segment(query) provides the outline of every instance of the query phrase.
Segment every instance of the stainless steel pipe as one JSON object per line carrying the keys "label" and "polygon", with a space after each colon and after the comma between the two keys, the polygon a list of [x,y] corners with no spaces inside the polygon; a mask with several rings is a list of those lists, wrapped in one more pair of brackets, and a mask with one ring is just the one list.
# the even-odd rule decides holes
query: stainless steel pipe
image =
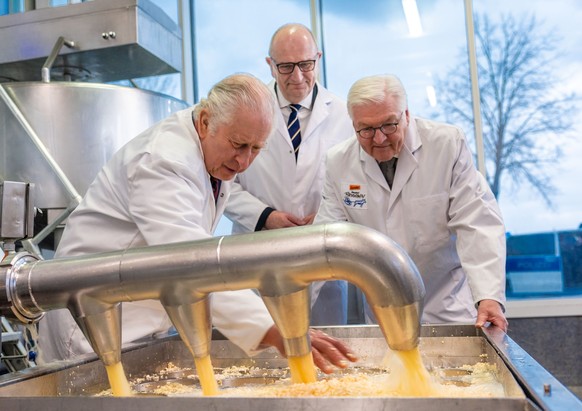
{"label": "stainless steel pipe", "polygon": [[195,356],[208,355],[210,339],[207,297],[211,292],[257,288],[284,338],[287,355],[297,356],[309,353],[309,284],[315,281],[344,279],[359,287],[364,292],[390,347],[396,350],[408,350],[417,346],[425,291],[422,280],[414,264],[403,249],[387,237],[371,229],[346,222],[275,230],[127,250],[75,258],[40,261],[28,254],[21,253],[0,264],[0,314],[17,318],[25,322],[36,322],[44,311],[63,308],[69,309],[99,356],[108,365],[120,360],[120,302],[158,298],[165,307],[182,338]]}
{"label": "stainless steel pipe", "polygon": [[67,46],[69,48],[75,48],[75,41],[66,40],[64,37],[60,36],[55,43],[51,52],[42,67],[41,72],[41,76],[42,82],[46,83],[50,83],[50,71],[63,45]]}

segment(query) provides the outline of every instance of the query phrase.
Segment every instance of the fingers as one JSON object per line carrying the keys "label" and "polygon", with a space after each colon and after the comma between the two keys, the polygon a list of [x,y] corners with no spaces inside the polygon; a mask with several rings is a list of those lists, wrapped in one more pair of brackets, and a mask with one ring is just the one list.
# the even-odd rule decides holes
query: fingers
{"label": "fingers", "polygon": [[319,368],[320,370],[326,374],[330,374],[334,372],[334,368],[332,365],[317,349],[312,347],[312,353],[313,359],[315,366]]}
{"label": "fingers", "polygon": [[507,332],[508,328],[508,322],[504,315],[500,317],[496,317],[491,319],[490,322],[494,325],[501,329],[505,332]]}
{"label": "fingers", "polygon": [[486,323],[490,323],[495,326],[496,326],[505,332],[507,332],[508,326],[508,322],[501,308],[501,305],[495,301],[491,300],[482,300],[479,305],[477,318],[475,326],[479,328],[484,327]]}
{"label": "fingers", "polygon": [[265,225],[266,229],[273,229],[291,227],[303,225],[303,220],[289,213],[278,211],[273,211],[266,220]]}
{"label": "fingers", "polygon": [[346,368],[349,364],[349,362],[355,362],[358,358],[349,347],[339,340],[330,336],[319,330],[310,330],[310,335],[314,362],[316,366],[326,373],[328,374],[334,371],[333,365],[339,368]]}
{"label": "fingers", "polygon": [[476,327],[479,328],[485,327],[488,323],[497,327],[501,329],[502,331],[507,332],[508,328],[508,323],[507,319],[503,316],[501,317],[495,317],[487,318],[484,320],[478,320],[475,324]]}
{"label": "fingers", "polygon": [[292,214],[287,214],[287,218],[290,223],[295,226],[300,226],[305,225],[304,219],[302,218],[300,218]]}
{"label": "fingers", "polygon": [[308,225],[312,224],[316,215],[316,213],[314,213],[307,216],[303,219],[303,225]]}
{"label": "fingers", "polygon": [[485,324],[487,321],[487,314],[483,312],[484,313],[479,312],[477,318],[475,325],[477,328],[481,328],[485,326]]}

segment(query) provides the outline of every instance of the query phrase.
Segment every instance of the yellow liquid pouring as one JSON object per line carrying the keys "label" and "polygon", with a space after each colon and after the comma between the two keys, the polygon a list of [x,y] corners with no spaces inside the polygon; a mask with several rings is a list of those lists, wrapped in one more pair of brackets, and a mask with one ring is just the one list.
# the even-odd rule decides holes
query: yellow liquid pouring
{"label": "yellow liquid pouring", "polygon": [[422,361],[418,347],[408,351],[394,351],[402,363],[403,367],[400,371],[392,374],[388,384],[391,385],[391,390],[396,394],[403,396],[412,396],[416,397],[433,396],[437,394],[437,389],[428,371],[425,367]]}
{"label": "yellow liquid pouring", "polygon": [[310,351],[307,355],[294,357],[288,357],[288,361],[291,374],[291,379],[293,383],[307,383],[316,382],[316,372],[313,360],[312,354]]}
{"label": "yellow liquid pouring", "polygon": [[202,390],[203,394],[206,396],[213,396],[218,394],[218,387],[213,368],[210,356],[206,356],[201,358],[194,358],[197,372]]}
{"label": "yellow liquid pouring", "polygon": [[131,396],[132,394],[130,386],[123,369],[122,363],[118,361],[118,363],[111,365],[106,366],[106,370],[110,384],[113,396],[119,397],[124,396]]}

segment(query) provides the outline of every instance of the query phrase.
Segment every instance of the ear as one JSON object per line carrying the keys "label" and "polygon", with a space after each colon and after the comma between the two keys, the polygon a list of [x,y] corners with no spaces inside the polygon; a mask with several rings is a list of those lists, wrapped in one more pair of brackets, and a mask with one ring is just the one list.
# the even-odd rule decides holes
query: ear
{"label": "ear", "polygon": [[197,127],[200,140],[204,140],[208,135],[209,121],[209,113],[207,109],[202,109],[199,114],[197,124],[198,122]]}
{"label": "ear", "polygon": [[275,78],[276,78],[276,67],[274,67],[274,63],[271,57],[269,57],[269,56],[265,58],[265,60],[269,66],[271,73],[272,77]]}

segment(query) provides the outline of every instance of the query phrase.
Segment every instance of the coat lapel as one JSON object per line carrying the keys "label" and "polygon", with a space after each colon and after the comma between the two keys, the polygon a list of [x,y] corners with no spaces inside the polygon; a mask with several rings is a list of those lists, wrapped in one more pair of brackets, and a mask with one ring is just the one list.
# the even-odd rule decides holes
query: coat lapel
{"label": "coat lapel", "polygon": [[404,147],[399,154],[397,166],[392,188],[388,209],[389,212],[395,202],[401,193],[404,186],[418,166],[418,162],[415,156],[415,152],[420,148],[422,144],[415,125],[415,120],[411,116],[410,122],[405,139]]}
{"label": "coat lapel", "polygon": [[365,174],[375,183],[382,187],[387,193],[389,196],[389,188],[387,183],[378,164],[375,159],[365,152],[360,145],[359,149],[360,155],[360,161]]}
{"label": "coat lapel", "polygon": [[329,107],[331,100],[329,93],[322,87],[318,85],[318,92],[313,105],[311,114],[306,126],[306,127],[301,126],[302,134],[302,141],[305,141],[309,139],[330,114]]}

